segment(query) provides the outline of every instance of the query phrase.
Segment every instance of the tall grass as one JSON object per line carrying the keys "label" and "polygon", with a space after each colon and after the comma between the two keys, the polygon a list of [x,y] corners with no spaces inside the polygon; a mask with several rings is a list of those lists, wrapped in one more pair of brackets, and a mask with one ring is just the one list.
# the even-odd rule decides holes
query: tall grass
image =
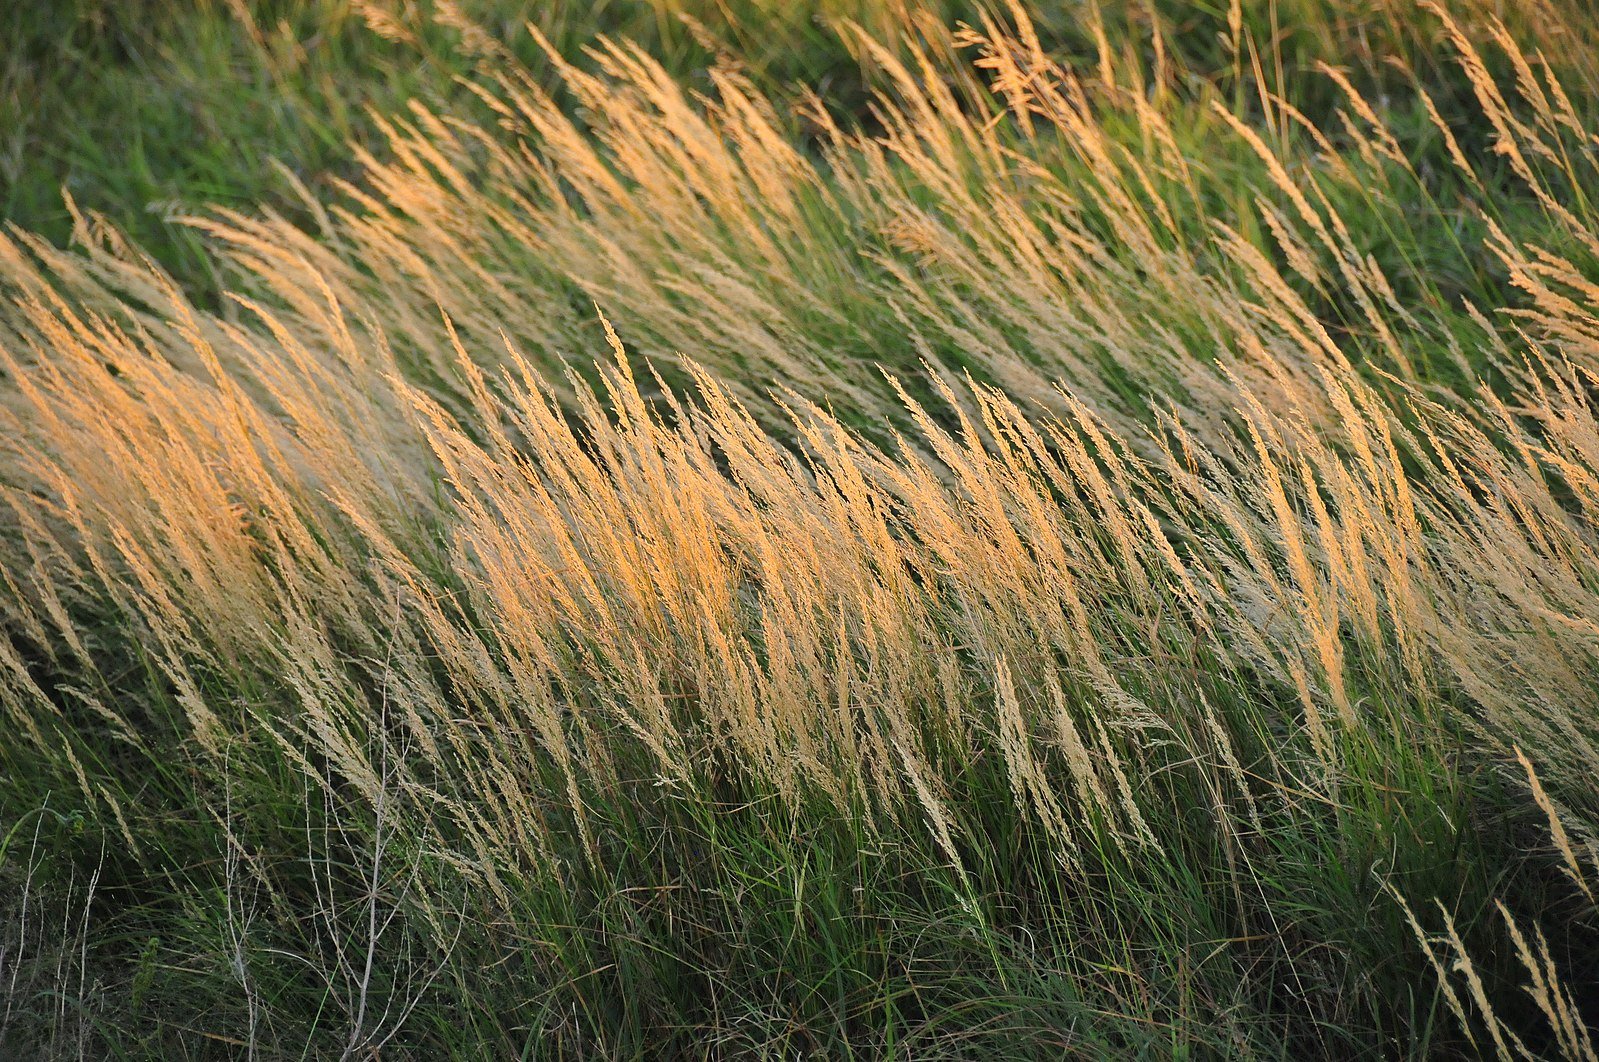
{"label": "tall grass", "polygon": [[918,9],[842,33],[873,86],[869,120],[852,121],[815,94],[790,110],[729,54],[691,92],[645,49],[618,38],[581,55],[535,37],[553,83],[485,34],[470,89],[495,122],[422,106],[374,122],[385,139],[332,194],[305,191],[300,215],[217,209],[187,221],[223,279],[224,305],[207,309],[103,219],[79,211],[70,252],[14,227],[0,244],[0,623],[0,805],[5,1049],[70,1054],[437,1056],[1594,1056],[1599,736],[1599,216],[1595,215],[1596,67],[1580,5],[1306,5],[1213,12],[1230,34],[1196,46],[1162,6],[1083,14],[1084,52],[1050,44],[1022,5],[954,24]]}

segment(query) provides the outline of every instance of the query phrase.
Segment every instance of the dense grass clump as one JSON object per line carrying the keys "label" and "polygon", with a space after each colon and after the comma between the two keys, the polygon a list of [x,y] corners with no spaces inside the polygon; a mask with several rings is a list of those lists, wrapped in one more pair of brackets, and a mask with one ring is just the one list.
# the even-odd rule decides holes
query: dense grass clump
{"label": "dense grass clump", "polygon": [[[0,1054],[106,1057],[1596,1057],[1599,928],[1599,48],[1580,0],[1284,0],[1269,4],[639,3],[565,6],[358,3],[79,4],[13,20],[3,91],[38,99],[7,170],[0,278]],[[151,116],[182,93],[244,151],[206,156]],[[140,212],[165,181],[177,191],[159,230]],[[160,151],[114,154],[95,122]],[[239,114],[273,98],[281,125]]]}

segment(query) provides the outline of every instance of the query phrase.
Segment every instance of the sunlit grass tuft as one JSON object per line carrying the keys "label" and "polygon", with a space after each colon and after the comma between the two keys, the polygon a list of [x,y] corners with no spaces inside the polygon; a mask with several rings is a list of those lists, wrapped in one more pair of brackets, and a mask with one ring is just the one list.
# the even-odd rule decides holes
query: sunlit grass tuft
{"label": "sunlit grass tuft", "polygon": [[[1592,1058],[1599,747],[1599,219],[1590,200],[1599,130],[1582,12],[1550,1],[1508,7],[1302,4],[1218,11],[1221,53],[1189,43],[1177,13],[1114,7],[1062,29],[1016,5],[954,25],[945,11],[905,10],[838,31],[865,113],[736,61],[743,35],[689,82],[647,31],[575,50],[540,31],[516,45],[440,6],[472,54],[462,95],[368,118],[349,179],[297,190],[297,212],[215,206],[183,220],[215,283],[173,278],[101,216],[67,199],[74,250],[15,228],[0,240],[0,711],[0,877],[7,889],[0,1046],[61,1054],[1050,1057],[1452,1055]],[[1259,23],[1302,15],[1274,44]]]}

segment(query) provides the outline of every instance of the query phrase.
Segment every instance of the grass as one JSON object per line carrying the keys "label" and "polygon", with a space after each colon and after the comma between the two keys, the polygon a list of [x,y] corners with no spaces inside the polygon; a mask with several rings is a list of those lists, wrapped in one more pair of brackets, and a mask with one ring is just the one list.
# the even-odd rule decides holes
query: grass
{"label": "grass", "polygon": [[1371,2],[998,8],[661,4],[543,9],[527,30],[506,6],[262,5],[91,5],[13,13],[4,86],[18,115],[0,255],[0,711],[0,1044],[8,1054],[128,1057],[1593,1057],[1599,658],[1599,219],[1593,206],[1599,72],[1583,5]]}
{"label": "grass", "polygon": [[[60,3],[11,6],[0,25],[5,54],[0,84],[0,213],[59,242],[68,238],[72,220],[61,199],[63,187],[86,208],[108,212],[163,264],[178,271],[197,295],[214,300],[220,291],[202,243],[175,218],[210,204],[298,209],[299,183],[325,191],[330,180],[358,173],[350,145],[371,142],[377,133],[370,115],[401,110],[411,99],[459,106],[471,97],[457,82],[476,68],[474,50],[448,18],[449,4],[406,5],[324,0],[267,3],[67,0]],[[494,0],[469,6],[472,23],[536,66],[542,56],[522,27],[529,22],[571,51],[603,32],[649,41],[654,52],[687,76],[707,65],[715,47],[726,46],[741,24],[716,22],[714,3],[643,0],[541,4]],[[778,33],[753,60],[771,78],[837,79],[848,57],[807,9],[763,13],[759,28]],[[712,19],[701,40],[680,15]]]}

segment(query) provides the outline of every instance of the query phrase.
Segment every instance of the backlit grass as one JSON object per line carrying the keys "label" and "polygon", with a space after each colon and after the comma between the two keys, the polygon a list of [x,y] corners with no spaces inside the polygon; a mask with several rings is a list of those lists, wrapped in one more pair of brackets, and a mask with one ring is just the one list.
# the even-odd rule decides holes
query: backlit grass
{"label": "backlit grass", "polygon": [[[1581,3],[1315,3],[1029,7],[672,5],[549,11],[530,28],[498,8],[153,4],[147,24],[106,31],[89,5],[26,48],[89,40],[87,84],[137,103],[206,85],[210,120],[270,96],[289,118],[211,164],[152,119],[110,123],[161,143],[183,205],[157,232],[132,208],[152,187],[136,158],[71,155],[62,219],[40,204],[64,154],[26,162],[0,252],[0,890],[0,1048],[19,1055],[317,1057],[1591,1057],[1599,874],[1599,391],[1598,60]],[[109,116],[64,82],[23,137],[61,151]],[[196,44],[143,67],[92,52],[164,20]],[[228,99],[206,56],[307,54]],[[29,52],[6,75],[38,83],[60,72]]]}

